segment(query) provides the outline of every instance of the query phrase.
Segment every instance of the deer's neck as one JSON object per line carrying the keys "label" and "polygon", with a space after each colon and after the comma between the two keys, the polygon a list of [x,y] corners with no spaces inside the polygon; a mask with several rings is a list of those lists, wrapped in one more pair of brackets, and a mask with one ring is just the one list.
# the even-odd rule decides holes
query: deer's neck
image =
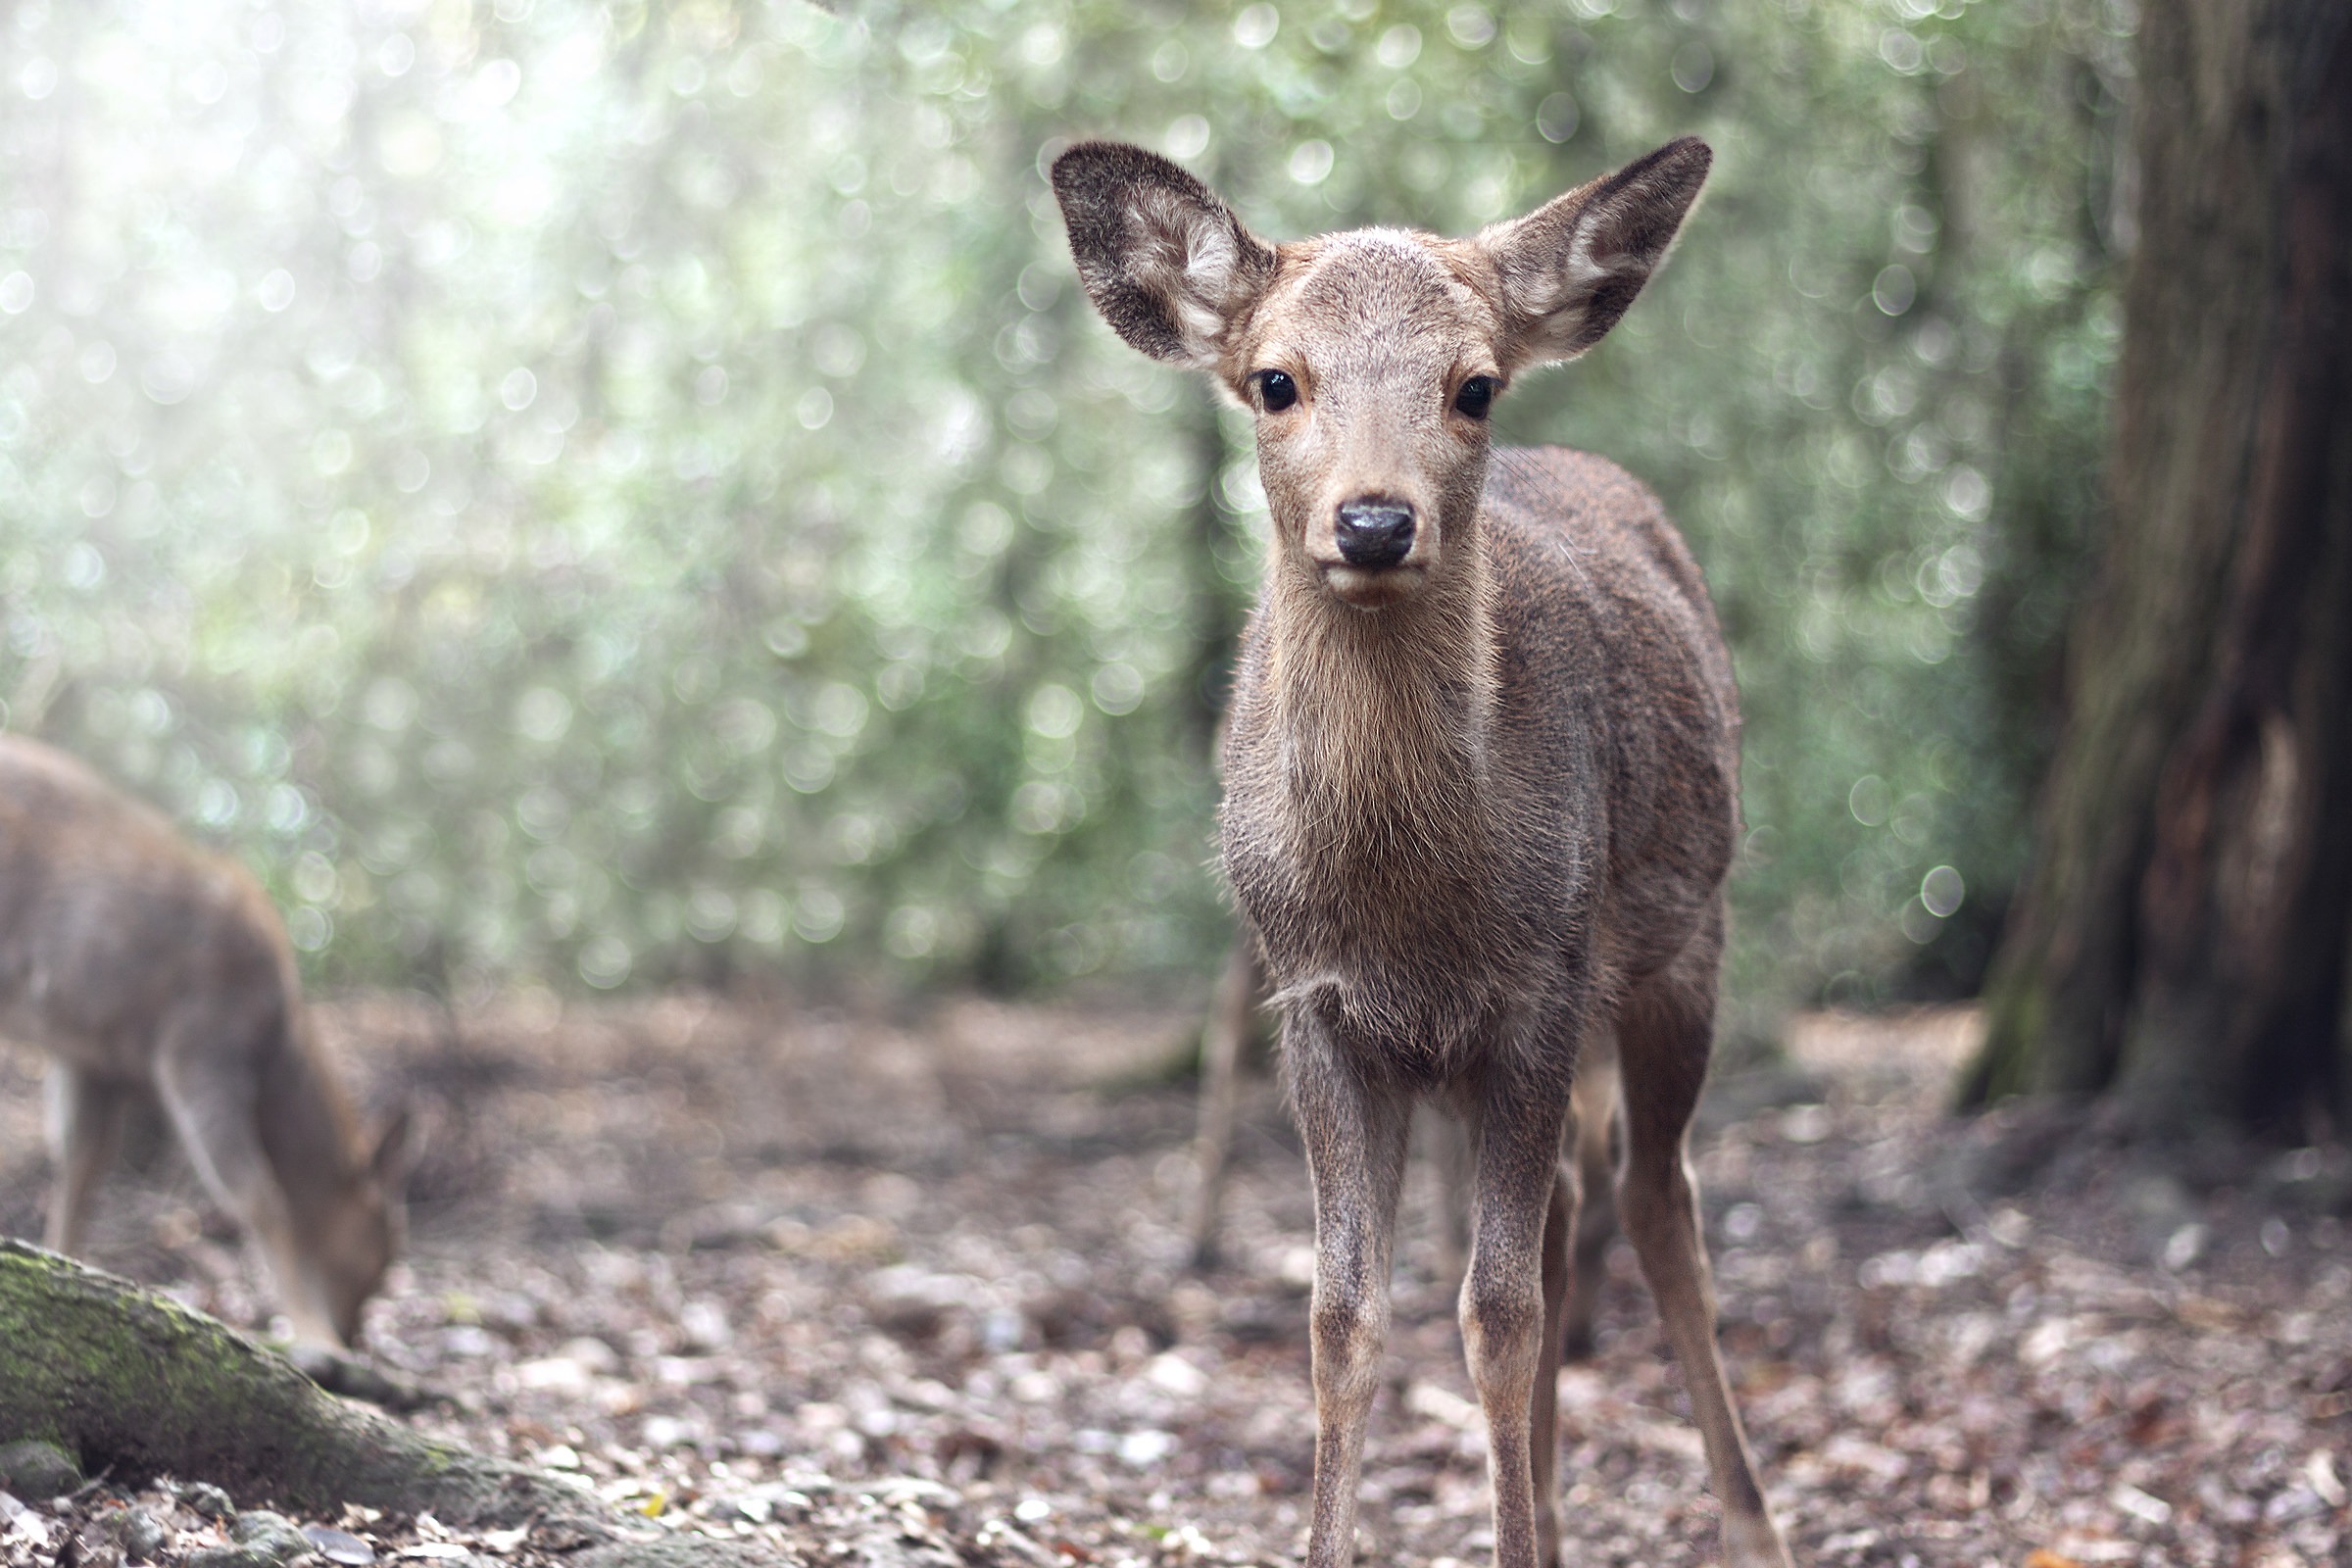
{"label": "deer's neck", "polygon": [[298,1229],[307,1234],[321,1215],[331,1210],[359,1180],[362,1158],[357,1121],[351,1106],[327,1071],[310,1020],[295,1000],[266,1057],[260,1077],[258,1118],[264,1149],[279,1178]]}
{"label": "deer's neck", "polygon": [[1368,613],[1338,602],[1302,573],[1285,574],[1274,584],[1272,684],[1294,850],[1358,880],[1373,872],[1383,882],[1427,868],[1465,868],[1487,853],[1490,749],[1498,681],[1491,590],[1482,553],[1473,545],[1456,568],[1407,601]]}

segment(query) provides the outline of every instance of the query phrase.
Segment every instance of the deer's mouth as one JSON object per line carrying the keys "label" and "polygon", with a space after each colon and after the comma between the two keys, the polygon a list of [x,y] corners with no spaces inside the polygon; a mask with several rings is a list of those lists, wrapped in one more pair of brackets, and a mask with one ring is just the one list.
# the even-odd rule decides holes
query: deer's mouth
{"label": "deer's mouth", "polygon": [[1422,587],[1426,578],[1426,567],[1410,562],[1383,567],[1364,567],[1342,562],[1318,562],[1324,586],[1339,600],[1360,610],[1377,610],[1410,597]]}

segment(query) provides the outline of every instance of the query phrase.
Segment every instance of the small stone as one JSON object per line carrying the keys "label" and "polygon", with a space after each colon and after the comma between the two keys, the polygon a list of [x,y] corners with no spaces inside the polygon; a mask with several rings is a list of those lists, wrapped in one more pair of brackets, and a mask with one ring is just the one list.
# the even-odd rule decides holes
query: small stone
{"label": "small stone", "polygon": [[167,1527],[144,1508],[134,1506],[126,1509],[113,1521],[113,1530],[128,1557],[137,1561],[153,1561],[168,1543],[171,1534]]}
{"label": "small stone", "polygon": [[233,1502],[224,1491],[216,1486],[201,1482],[181,1485],[178,1495],[183,1505],[202,1516],[215,1519],[232,1516],[236,1511]]}
{"label": "small stone", "polygon": [[256,1509],[239,1513],[229,1528],[232,1542],[265,1554],[271,1563],[278,1563],[311,1552],[313,1544],[303,1531],[284,1515],[270,1510]]}
{"label": "small stone", "polygon": [[36,1440],[26,1440],[0,1446],[0,1489],[21,1498],[43,1499],[73,1492],[83,1480],[73,1457],[56,1445]]}
{"label": "small stone", "polygon": [[198,1549],[185,1559],[186,1568],[277,1568],[278,1560],[263,1550],[249,1545],[231,1544]]}
{"label": "small stone", "polygon": [[60,1562],[72,1562],[75,1568],[124,1568],[127,1552],[105,1523],[90,1523],[68,1543],[68,1549],[60,1554]]}
{"label": "small stone", "polygon": [[343,1531],[320,1525],[304,1526],[303,1534],[318,1552],[331,1562],[351,1568],[361,1568],[375,1561],[374,1550],[370,1544],[359,1537]]}

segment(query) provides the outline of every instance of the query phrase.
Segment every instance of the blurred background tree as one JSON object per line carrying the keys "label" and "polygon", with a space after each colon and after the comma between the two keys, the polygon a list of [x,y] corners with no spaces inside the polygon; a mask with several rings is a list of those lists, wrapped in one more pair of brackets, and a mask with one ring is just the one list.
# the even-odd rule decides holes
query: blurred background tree
{"label": "blurred background tree", "polygon": [[2082,609],[2067,679],[2068,729],[2043,800],[2043,848],[1989,988],[1990,1037],[1963,1094],[2115,1091],[2143,1129],[2167,1132],[2217,1119],[2317,1142],[2345,1108],[2346,971],[2352,960],[2352,13],[2328,0],[2150,0],[2140,51],[2145,104],[2133,137],[2143,186],[2109,475],[2116,511],[2095,592]]}
{"label": "blurred background tree", "polygon": [[1124,135],[1186,161],[1274,238],[1379,220],[1457,232],[1521,210],[1683,131],[1714,142],[1717,173],[1676,261],[1607,345],[1497,406],[1503,435],[1604,452],[1660,490],[1708,568],[1747,693],[1747,840],[1736,886],[1735,1008],[1971,991],[2025,860],[2030,791],[2052,747],[2057,646],[2095,525],[2129,168],[2119,153],[2133,11],[2124,0],[1192,4],[951,0],[832,16],[796,1],[361,0],[304,8],[248,0],[16,1],[0,43],[0,691],[9,723],[75,749],[257,867],[323,979],[491,983],[537,974],[604,988],[765,973],[996,985],[1205,975],[1226,932],[1208,858],[1208,738],[1264,525],[1243,423],[1194,383],[1125,351],[1084,307],[1040,168],[1066,137]]}

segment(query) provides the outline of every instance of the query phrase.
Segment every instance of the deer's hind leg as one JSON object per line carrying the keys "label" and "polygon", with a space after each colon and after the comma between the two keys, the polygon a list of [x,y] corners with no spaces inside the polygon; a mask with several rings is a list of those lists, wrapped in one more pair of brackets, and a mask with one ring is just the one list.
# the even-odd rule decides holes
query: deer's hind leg
{"label": "deer's hind leg", "polygon": [[46,1078],[46,1127],[54,1167],[52,1197],[43,1243],[52,1251],[77,1256],[84,1240],[95,1187],[113,1158],[132,1089],[83,1068],[53,1057]]}
{"label": "deer's hind leg", "polygon": [[1619,1212],[1657,1303],[1663,1329],[1680,1365],[1722,1512],[1723,1546],[1727,1568],[1789,1568],[1789,1556],[1763,1498],[1750,1449],[1730,1393],[1715,1339],[1715,1298],[1698,1223],[1695,1187],[1689,1167],[1686,1133],[1703,1082],[1711,1042],[1717,937],[1701,937],[1675,966],[1638,984],[1623,1005],[1618,1031],[1625,1099],[1627,1151],[1619,1191]]}

